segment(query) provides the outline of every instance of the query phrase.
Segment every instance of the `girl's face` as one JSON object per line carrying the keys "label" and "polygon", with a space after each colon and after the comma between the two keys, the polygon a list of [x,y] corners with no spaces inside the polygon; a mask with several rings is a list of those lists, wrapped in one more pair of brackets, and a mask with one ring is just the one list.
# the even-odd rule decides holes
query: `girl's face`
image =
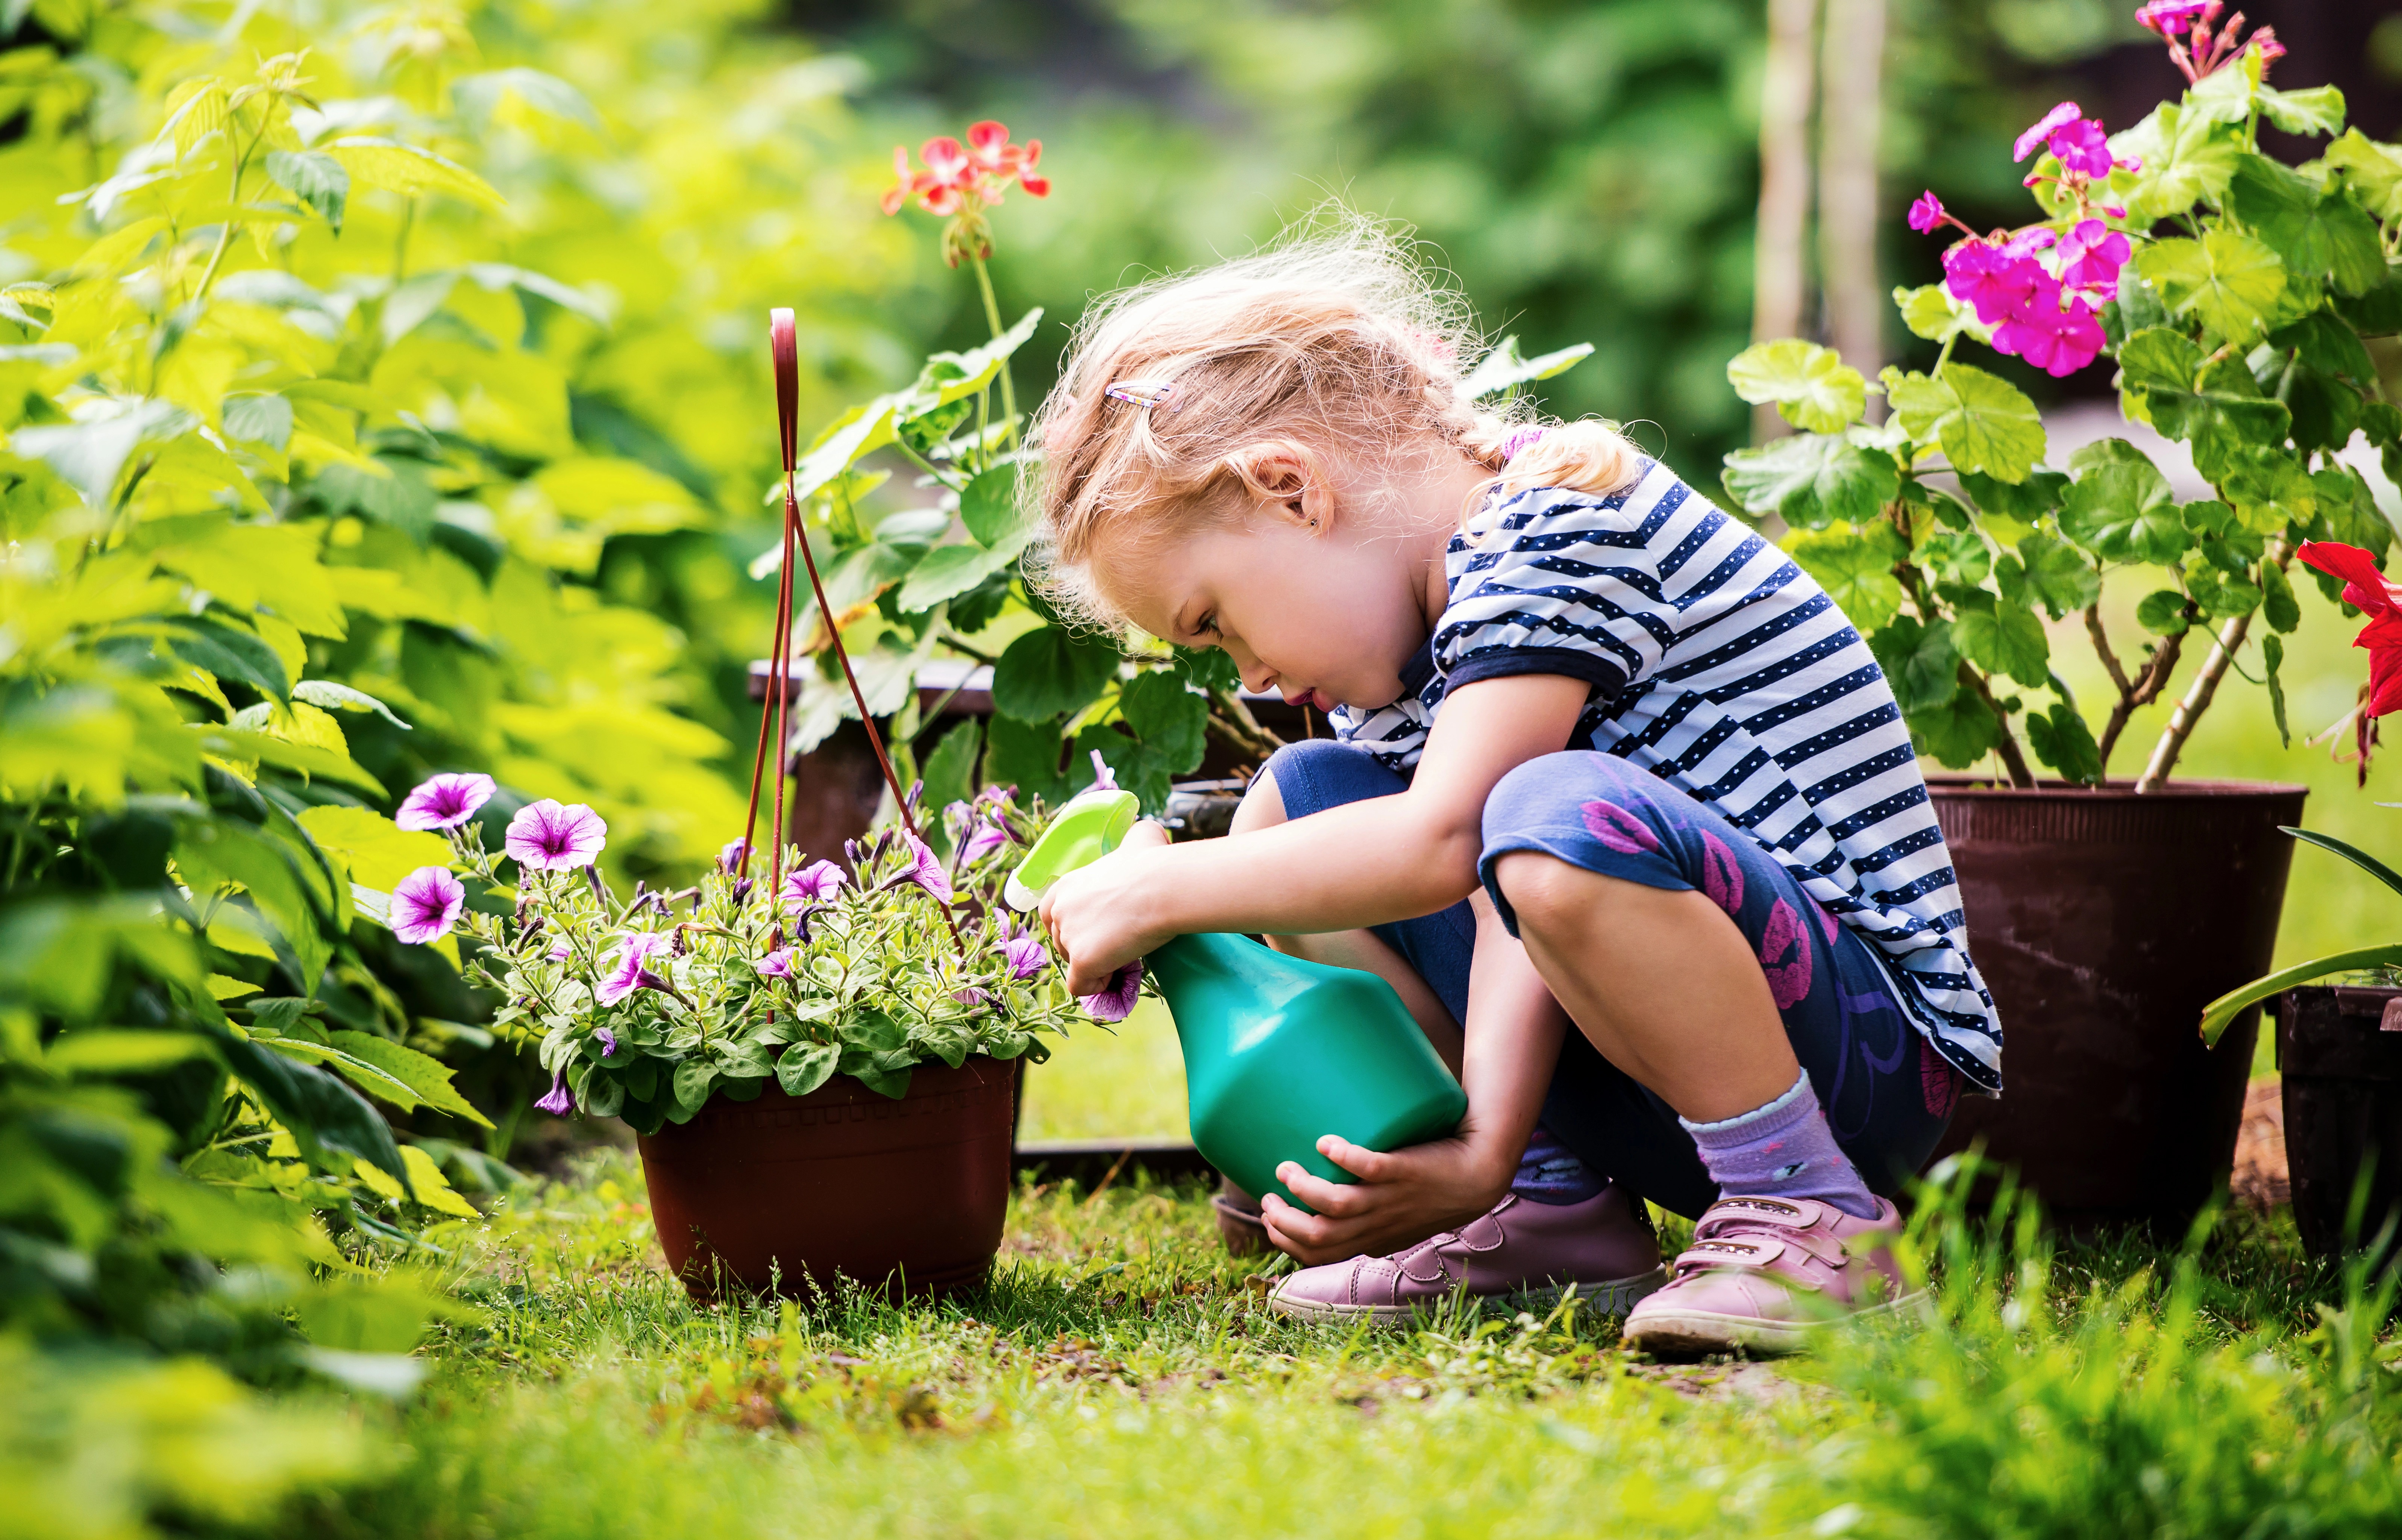
{"label": "girl's face", "polygon": [[1306,465],[1283,463],[1272,453],[1248,476],[1255,490],[1244,517],[1209,522],[1189,534],[1113,553],[1105,543],[1094,557],[1105,589],[1137,625],[1155,636],[1192,648],[1220,647],[1235,661],[1245,685],[1324,712],[1337,704],[1370,709],[1389,704],[1403,692],[1401,673],[1428,638],[1445,600],[1442,559],[1466,485],[1489,474],[1472,463],[1377,501],[1400,503],[1401,517],[1369,518],[1356,482],[1339,498]]}

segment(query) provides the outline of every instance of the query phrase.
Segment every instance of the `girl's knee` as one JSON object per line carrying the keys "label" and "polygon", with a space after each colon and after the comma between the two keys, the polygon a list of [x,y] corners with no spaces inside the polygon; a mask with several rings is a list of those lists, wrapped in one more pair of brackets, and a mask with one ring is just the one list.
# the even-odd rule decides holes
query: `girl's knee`
{"label": "girl's knee", "polygon": [[[1236,832],[1297,818],[1332,807],[1406,791],[1409,782],[1362,750],[1336,739],[1318,738],[1286,744],[1273,754],[1253,783],[1270,782],[1273,790],[1275,816],[1269,816],[1264,803],[1257,822],[1247,822],[1239,812]],[[1249,811],[1252,798],[1248,793],[1243,810]]]}
{"label": "girl's knee", "polygon": [[1276,826],[1287,820],[1288,816],[1276,777],[1273,761],[1251,778],[1229,825],[1229,835],[1238,835]]}
{"label": "girl's knee", "polygon": [[1516,934],[1541,934],[1560,928],[1576,917],[1589,914],[1596,900],[1594,875],[1567,860],[1539,850],[1515,848],[1500,854],[1490,868],[1501,912]]}

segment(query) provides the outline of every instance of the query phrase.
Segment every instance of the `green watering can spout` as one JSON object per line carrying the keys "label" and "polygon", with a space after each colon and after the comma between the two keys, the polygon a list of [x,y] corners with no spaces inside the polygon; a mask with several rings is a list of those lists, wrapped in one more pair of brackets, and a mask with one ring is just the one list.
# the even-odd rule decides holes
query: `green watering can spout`
{"label": "green watering can spout", "polygon": [[[1369,1148],[1387,1150],[1449,1134],[1467,1112],[1466,1096],[1388,983],[1372,973],[1291,957],[1241,935],[1202,934],[1174,938],[1146,959],[1176,1024],[1187,1072],[1190,1124],[1195,1146],[1216,1169],[1254,1196],[1271,1191],[1305,1208],[1274,1174],[1288,1160],[1336,1184],[1357,1180],[1316,1151],[1316,1139],[1330,1133]],[[1003,897],[1013,909],[1031,911],[1058,878],[1114,849],[1136,822],[1139,803],[1130,792],[1095,788],[1064,804],[1009,880]]]}

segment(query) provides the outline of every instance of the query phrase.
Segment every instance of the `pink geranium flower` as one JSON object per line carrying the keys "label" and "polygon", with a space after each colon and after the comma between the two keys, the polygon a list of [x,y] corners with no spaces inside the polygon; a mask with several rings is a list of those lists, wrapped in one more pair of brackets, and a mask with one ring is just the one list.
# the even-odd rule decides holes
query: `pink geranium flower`
{"label": "pink geranium flower", "polygon": [[2081,117],[2081,109],[2075,102],[2064,102],[2058,104],[2022,132],[2013,144],[2013,161],[2024,161],[2037,144],[2047,140],[2055,129],[2077,120]]}
{"label": "pink geranium flower", "polygon": [[661,932],[635,932],[622,942],[613,959],[611,969],[595,989],[595,1002],[604,1007],[619,1002],[641,987],[668,991],[669,983],[647,967],[647,959],[668,945],[669,936]]}
{"label": "pink geranium flower", "polygon": [[522,807],[508,825],[504,839],[505,853],[529,871],[574,869],[590,866],[605,846],[606,823],[587,804],[563,805],[552,799],[544,799]]}
{"label": "pink geranium flower", "polygon": [[1088,1013],[1097,1020],[1113,1023],[1124,1020],[1133,1010],[1139,998],[1142,974],[1142,963],[1138,959],[1123,966],[1113,973],[1107,986],[1098,993],[1080,997],[1080,1003]]}
{"label": "pink geranium flower", "polygon": [[2120,270],[2131,255],[2131,241],[2125,234],[2114,231],[2097,218],[2078,222],[2061,240],[2055,251],[2060,281],[2064,287],[2095,291],[2106,297],[2115,294]]}
{"label": "pink geranium flower", "polygon": [[397,939],[408,944],[428,944],[451,931],[463,907],[464,888],[449,870],[436,865],[419,868],[402,878],[393,892],[389,914],[390,928]]}
{"label": "pink geranium flower", "polygon": [[434,776],[413,789],[395,814],[393,821],[400,829],[414,832],[434,832],[450,829],[464,823],[494,794],[496,788],[492,777],[478,773],[444,773]]}
{"label": "pink geranium flower", "polygon": [[1926,190],[1911,205],[1907,218],[1910,228],[1920,233],[1931,232],[1941,223],[1945,216],[1945,210],[1939,198],[1931,190]]}

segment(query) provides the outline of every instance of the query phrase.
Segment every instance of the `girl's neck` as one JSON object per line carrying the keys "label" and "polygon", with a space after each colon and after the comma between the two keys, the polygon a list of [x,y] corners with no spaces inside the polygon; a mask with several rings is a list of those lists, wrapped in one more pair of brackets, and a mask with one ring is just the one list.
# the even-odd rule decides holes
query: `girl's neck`
{"label": "girl's neck", "polygon": [[1450,597],[1444,561],[1449,540],[1460,528],[1462,513],[1477,488],[1493,477],[1493,471],[1481,461],[1463,455],[1445,459],[1435,472],[1413,488],[1409,502],[1408,549],[1415,597],[1431,637]]}

